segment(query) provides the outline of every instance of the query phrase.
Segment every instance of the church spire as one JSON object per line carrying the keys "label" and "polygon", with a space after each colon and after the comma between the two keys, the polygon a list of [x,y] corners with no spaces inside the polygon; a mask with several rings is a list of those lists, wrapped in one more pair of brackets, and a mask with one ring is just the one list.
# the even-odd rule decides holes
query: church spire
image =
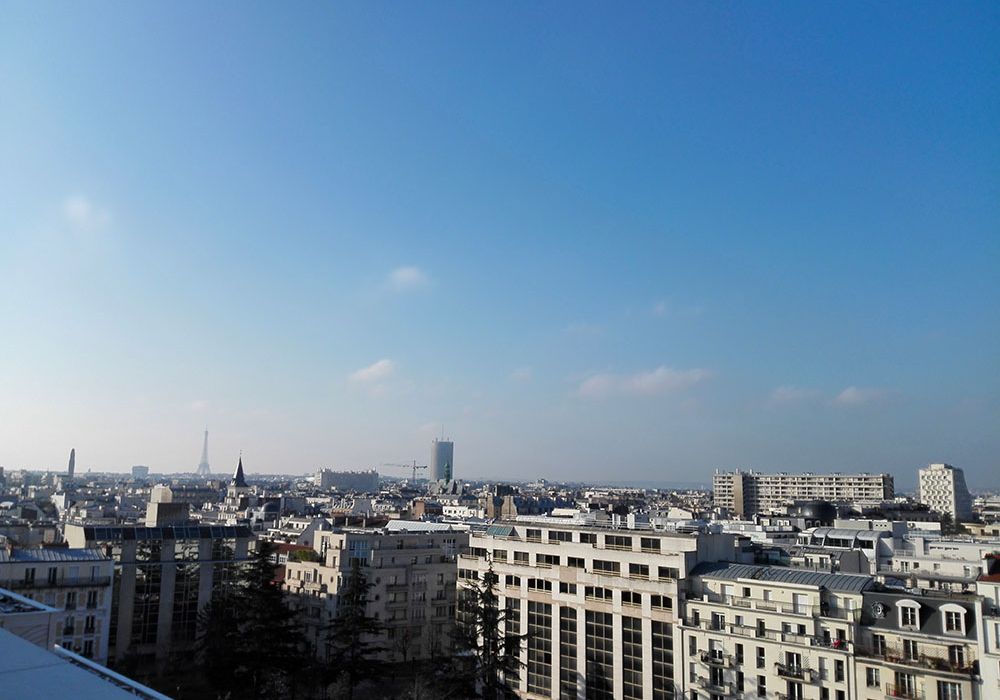
{"label": "church spire", "polygon": [[242,459],[241,455],[239,461],[231,482],[231,486],[240,487],[247,487],[242,463]]}

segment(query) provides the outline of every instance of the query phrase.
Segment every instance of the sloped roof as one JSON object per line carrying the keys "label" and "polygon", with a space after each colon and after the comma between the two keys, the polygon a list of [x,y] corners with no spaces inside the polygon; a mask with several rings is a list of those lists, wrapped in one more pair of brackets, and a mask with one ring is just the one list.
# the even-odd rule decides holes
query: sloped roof
{"label": "sloped roof", "polygon": [[62,562],[108,560],[110,558],[98,549],[41,548],[40,548],[38,549],[15,549],[11,551],[4,549],[0,551],[0,562],[4,563],[15,562]]}
{"label": "sloped roof", "polygon": [[705,578],[726,580],[749,579],[799,585],[820,587],[839,592],[861,592],[874,586],[874,581],[872,577],[864,575],[831,573],[776,566],[765,566],[721,562],[700,564],[691,572],[691,576],[700,576]]}

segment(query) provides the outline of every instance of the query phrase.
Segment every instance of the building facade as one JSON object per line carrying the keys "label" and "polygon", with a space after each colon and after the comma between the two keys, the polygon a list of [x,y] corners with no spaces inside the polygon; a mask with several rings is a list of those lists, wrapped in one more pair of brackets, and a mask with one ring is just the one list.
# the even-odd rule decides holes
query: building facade
{"label": "building facade", "polygon": [[716,472],[713,476],[714,507],[727,510],[735,516],[743,518],[780,508],[795,501],[818,500],[856,505],[875,505],[894,499],[894,480],[890,474],[762,474],[753,472],[736,471],[732,472]]}
{"label": "building facade", "polygon": [[166,664],[174,654],[182,654],[191,650],[195,642],[198,612],[211,600],[213,590],[232,575],[236,567],[247,560],[252,533],[246,526],[207,526],[191,523],[164,527],[66,525],[65,536],[71,547],[98,549],[112,560],[115,572],[113,583],[109,630],[108,657],[113,664],[129,656],[147,664]]}
{"label": "building facade", "polygon": [[491,565],[498,578],[500,604],[506,611],[507,633],[526,636],[519,654],[523,670],[507,680],[521,698],[653,698],[657,700],[676,697],[680,609],[683,580],[700,561],[751,559],[749,540],[733,535],[680,535],[646,531],[521,522],[490,527],[471,536],[469,550],[459,557],[460,595],[471,595],[468,587],[477,585]]}
{"label": "building facade", "polygon": [[321,659],[325,657],[323,629],[337,614],[338,593],[357,562],[371,587],[368,597],[368,614],[378,619],[385,627],[385,638],[379,640],[386,660],[407,661],[445,655],[450,648],[456,611],[456,554],[468,544],[469,532],[451,526],[411,521],[393,521],[385,528],[344,528],[314,532],[314,549],[318,561],[287,561],[283,586],[300,612],[306,632]]}
{"label": "building facade", "polygon": [[114,562],[97,549],[78,549],[48,548],[44,549],[12,549],[0,550],[0,585],[55,609],[56,642],[65,648],[104,664],[108,656],[112,584]]}
{"label": "building facade", "polygon": [[431,476],[434,481],[451,481],[454,477],[454,444],[452,441],[440,440],[435,439],[432,443],[431,468]]}
{"label": "building facade", "polygon": [[919,501],[937,512],[950,515],[955,522],[972,519],[972,500],[966,484],[963,470],[947,464],[931,464],[919,470]]}

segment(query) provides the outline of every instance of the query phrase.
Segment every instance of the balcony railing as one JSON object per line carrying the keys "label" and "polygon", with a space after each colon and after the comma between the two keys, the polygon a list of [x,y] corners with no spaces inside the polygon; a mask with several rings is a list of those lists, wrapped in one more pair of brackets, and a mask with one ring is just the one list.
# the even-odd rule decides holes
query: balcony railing
{"label": "balcony railing", "polygon": [[13,579],[3,582],[0,586],[13,590],[54,588],[61,587],[70,587],[105,586],[111,584],[111,577],[104,576],[102,577],[64,577],[51,580],[47,578],[25,579]]}
{"label": "balcony railing", "polygon": [[803,681],[809,683],[814,682],[815,674],[812,669],[796,665],[791,665],[779,662],[774,665],[778,676],[789,679]]}
{"label": "balcony railing", "polygon": [[887,684],[885,690],[885,694],[887,698],[898,698],[908,700],[924,700],[925,696],[923,691],[911,686],[892,684]]}
{"label": "balcony railing", "polygon": [[721,682],[717,683],[708,678],[703,678],[696,679],[695,684],[710,693],[719,695],[732,696],[733,684],[728,682]]}
{"label": "balcony railing", "polygon": [[861,609],[833,608],[823,601],[819,604],[807,604],[773,601],[734,595],[723,595],[710,591],[702,592],[703,601],[723,604],[729,606],[790,615],[860,621],[861,617]]}
{"label": "balcony railing", "polygon": [[932,653],[921,652],[915,655],[907,652],[902,646],[888,644],[877,647],[870,644],[858,644],[856,648],[856,655],[866,657],[877,658],[890,663],[898,664],[959,674],[970,674],[975,672],[976,668],[975,655],[972,650],[964,647],[961,657],[950,657],[947,651]]}
{"label": "balcony railing", "polygon": [[732,667],[733,663],[733,659],[732,655],[726,653],[720,654],[707,651],[702,651],[700,654],[700,658],[701,662],[711,666],[724,667]]}

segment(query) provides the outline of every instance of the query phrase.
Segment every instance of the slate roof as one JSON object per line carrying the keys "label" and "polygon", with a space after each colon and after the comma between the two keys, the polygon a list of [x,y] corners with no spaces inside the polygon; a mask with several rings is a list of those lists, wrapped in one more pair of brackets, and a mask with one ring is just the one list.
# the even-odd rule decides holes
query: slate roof
{"label": "slate roof", "polygon": [[98,549],[40,548],[38,549],[15,549],[11,551],[4,549],[0,550],[0,563],[23,562],[65,562],[106,560],[110,558]]}
{"label": "slate roof", "polygon": [[874,587],[874,578],[865,575],[830,573],[776,566],[766,566],[720,562],[699,564],[689,575],[707,578],[728,580],[745,579],[821,587],[833,591],[858,593]]}

